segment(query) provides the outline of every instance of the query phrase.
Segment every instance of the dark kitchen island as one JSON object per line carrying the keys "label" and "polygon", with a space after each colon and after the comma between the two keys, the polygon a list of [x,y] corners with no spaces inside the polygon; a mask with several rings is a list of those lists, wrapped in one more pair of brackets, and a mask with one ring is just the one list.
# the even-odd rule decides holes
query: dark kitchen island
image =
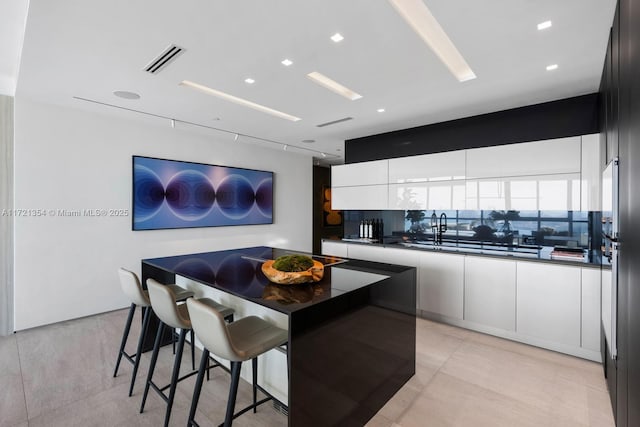
{"label": "dark kitchen island", "polygon": [[416,269],[411,267],[332,257],[313,256],[325,265],[324,278],[315,284],[286,286],[273,284],[261,273],[262,261],[297,252],[267,247],[254,247],[142,260],[143,283],[150,277],[164,283],[174,283],[177,275],[286,315],[288,319],[289,340],[288,351],[288,426],[362,426],[415,374],[416,291]]}

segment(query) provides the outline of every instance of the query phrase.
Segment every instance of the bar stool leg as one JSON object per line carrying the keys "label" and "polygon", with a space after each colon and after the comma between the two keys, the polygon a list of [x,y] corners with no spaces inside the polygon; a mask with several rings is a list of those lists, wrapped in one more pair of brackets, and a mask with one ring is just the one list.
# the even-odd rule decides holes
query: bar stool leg
{"label": "bar stool leg", "polygon": [[113,377],[116,377],[118,372],[119,367],[124,351],[130,330],[136,306],[136,304],[132,303],[129,311],[127,320],[123,334],[121,343],[114,372]]}
{"label": "bar stool leg", "polygon": [[182,328],[179,336],[177,349],[174,364],[173,371],[170,384],[170,389],[168,398],[167,403],[164,426],[167,427],[169,424],[170,417],[176,389],[180,368],[183,351],[186,338],[187,330]]}
{"label": "bar stool leg", "polygon": [[226,411],[225,420],[223,426],[226,427],[231,427],[234,415],[236,399],[240,376],[242,362],[236,362],[231,361],[231,382],[227,406]]}
{"label": "bar stool leg", "polygon": [[195,337],[193,329],[190,330],[191,351],[192,366],[192,370],[195,370]]}
{"label": "bar stool leg", "polygon": [[257,373],[258,369],[257,360],[258,362],[257,357],[256,357],[252,359],[252,365],[253,387],[253,413],[257,413],[257,405],[256,407],[257,399]]}
{"label": "bar stool leg", "polygon": [[129,392],[129,396],[132,396],[132,394],[140,362],[141,352],[149,321],[151,312],[151,307],[147,307],[142,309],[145,311],[143,321],[142,327],[138,342],[135,359],[130,387]]}
{"label": "bar stool leg", "polygon": [[165,326],[163,322],[159,322],[159,325],[154,346],[146,383],[141,404],[140,413],[143,413],[146,400],[150,386],[158,356],[159,351],[160,343],[162,339],[162,334],[164,331],[164,326]]}
{"label": "bar stool leg", "polygon": [[204,374],[205,370],[209,375],[209,370],[207,369],[209,364],[209,351],[205,348],[204,348],[199,368],[193,395],[192,402],[189,415],[187,427],[191,427],[192,425],[196,425],[194,421],[196,411],[202,387]]}

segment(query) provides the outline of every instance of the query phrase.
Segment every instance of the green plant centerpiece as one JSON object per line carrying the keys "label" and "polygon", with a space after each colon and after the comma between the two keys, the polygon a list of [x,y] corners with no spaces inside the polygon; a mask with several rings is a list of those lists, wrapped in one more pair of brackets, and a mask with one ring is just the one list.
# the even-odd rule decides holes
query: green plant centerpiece
{"label": "green plant centerpiece", "polygon": [[287,256],[282,256],[274,260],[273,267],[277,270],[285,272],[299,272],[307,270],[313,266],[313,262],[312,258],[307,256],[301,255],[289,255]]}
{"label": "green plant centerpiece", "polygon": [[261,268],[266,277],[272,282],[279,284],[287,284],[285,285],[308,283],[318,281],[322,279],[324,271],[323,263],[313,260],[310,256],[295,254],[293,255],[282,256],[275,259],[264,262]]}

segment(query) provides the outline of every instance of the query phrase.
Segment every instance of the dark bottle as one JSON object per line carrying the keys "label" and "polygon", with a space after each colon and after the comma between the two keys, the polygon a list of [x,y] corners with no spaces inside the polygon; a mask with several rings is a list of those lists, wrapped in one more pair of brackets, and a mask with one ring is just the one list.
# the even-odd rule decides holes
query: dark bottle
{"label": "dark bottle", "polygon": [[374,240],[378,240],[378,221],[379,220],[375,219],[373,220],[372,221],[372,237]]}
{"label": "dark bottle", "polygon": [[384,219],[380,218],[378,226],[378,235],[379,235],[378,239],[381,241],[383,240],[384,234],[384,227],[383,220]]}

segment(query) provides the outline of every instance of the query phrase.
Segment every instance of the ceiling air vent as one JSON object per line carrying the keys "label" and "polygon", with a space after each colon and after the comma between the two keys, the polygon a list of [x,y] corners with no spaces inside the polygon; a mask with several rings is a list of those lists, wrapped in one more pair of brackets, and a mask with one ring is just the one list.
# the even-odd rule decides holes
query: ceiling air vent
{"label": "ceiling air vent", "polygon": [[144,70],[152,74],[155,74],[161,70],[171,62],[177,58],[185,49],[179,47],[175,45],[170,45],[159,55],[155,58],[147,65],[145,66]]}
{"label": "ceiling air vent", "polygon": [[351,120],[353,120],[353,118],[351,117],[348,117],[344,118],[328,122],[316,125],[318,127],[323,127],[337,124],[343,122]]}

